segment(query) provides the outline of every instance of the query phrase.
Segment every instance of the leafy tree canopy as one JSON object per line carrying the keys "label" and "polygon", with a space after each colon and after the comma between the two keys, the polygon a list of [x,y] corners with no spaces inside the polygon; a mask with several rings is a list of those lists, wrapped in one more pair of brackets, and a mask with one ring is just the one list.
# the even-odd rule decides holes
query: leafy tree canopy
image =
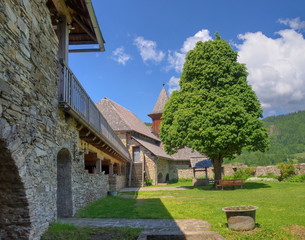
{"label": "leafy tree canopy", "polygon": [[264,151],[268,145],[268,139],[267,132],[259,118],[262,117],[262,109],[255,93],[247,81],[247,73],[245,65],[241,64],[237,62],[237,53],[232,49],[228,43],[216,35],[216,40],[204,42],[198,42],[195,48],[188,52],[180,80],[180,90],[173,92],[163,111],[162,121],[160,136],[165,145],[165,150],[169,153],[173,153],[186,146],[205,154],[212,159],[213,164],[217,162],[221,164],[224,157],[232,158],[236,154],[240,154],[243,148],[250,150],[257,150]]}

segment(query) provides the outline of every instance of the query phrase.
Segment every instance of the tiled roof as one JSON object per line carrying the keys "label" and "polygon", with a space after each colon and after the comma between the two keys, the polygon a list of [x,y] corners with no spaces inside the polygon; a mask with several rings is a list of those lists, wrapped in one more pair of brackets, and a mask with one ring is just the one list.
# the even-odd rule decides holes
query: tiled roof
{"label": "tiled roof", "polygon": [[149,115],[154,114],[162,113],[163,111],[163,109],[165,105],[169,98],[167,93],[164,87],[163,87],[160,93],[156,103],[153,110],[152,111]]}
{"label": "tiled roof", "polygon": [[[140,119],[129,110],[107,98],[104,98],[96,104],[97,108],[98,108],[114,131],[132,131],[137,132],[154,140],[161,141],[160,139],[151,132],[150,128],[145,125]],[[136,137],[133,138],[155,155],[157,156],[166,158],[174,160],[189,160],[195,158],[207,159],[206,156],[201,154],[195,150],[193,150],[190,148],[186,147],[182,149],[178,150],[178,152],[172,155],[168,155],[162,148],[148,141]],[[163,89],[160,94],[162,94]]]}
{"label": "tiled roof", "polygon": [[160,139],[151,132],[150,128],[145,125],[137,116],[127,109],[107,98],[105,98],[95,104],[97,107],[106,119],[109,124],[113,129],[115,131],[134,131],[144,135],[152,139],[156,140],[160,142]]}
{"label": "tiled roof", "polygon": [[147,141],[135,136],[132,137],[137,141],[137,142],[143,146],[148,150],[155,155],[159,157],[167,158],[168,159],[172,159],[172,157],[165,152],[161,147],[157,145],[152,143],[152,142]]}
{"label": "tiled roof", "polygon": [[212,166],[212,164],[210,160],[199,158],[191,158],[190,163],[191,161],[191,167],[194,168],[207,168]]}
{"label": "tiled roof", "polygon": [[178,152],[170,156],[176,160],[190,160],[192,158],[202,158],[207,159],[207,157],[206,156],[201,154],[197,151],[187,147],[185,147],[183,148],[178,150]]}

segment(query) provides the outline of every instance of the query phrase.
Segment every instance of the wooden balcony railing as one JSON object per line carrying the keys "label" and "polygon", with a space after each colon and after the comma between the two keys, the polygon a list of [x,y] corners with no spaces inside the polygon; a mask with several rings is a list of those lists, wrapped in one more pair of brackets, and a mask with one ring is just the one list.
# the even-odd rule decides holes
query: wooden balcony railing
{"label": "wooden balcony railing", "polygon": [[91,129],[93,129],[101,139],[104,142],[110,147],[114,149],[121,156],[126,159],[130,159],[129,153],[121,141],[97,108],[82,86],[68,66],[62,61],[61,61],[59,65],[59,104],[75,114]]}

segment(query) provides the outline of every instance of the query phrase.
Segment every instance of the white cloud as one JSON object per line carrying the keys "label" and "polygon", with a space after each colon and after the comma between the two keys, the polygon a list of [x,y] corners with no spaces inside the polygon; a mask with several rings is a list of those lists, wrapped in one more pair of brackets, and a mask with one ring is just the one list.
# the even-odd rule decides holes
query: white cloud
{"label": "white cloud", "polygon": [[289,18],[285,19],[280,19],[277,21],[295,30],[305,30],[305,21],[300,21],[302,20],[298,17],[299,18],[287,19]]}
{"label": "white cloud", "polygon": [[173,52],[169,51],[168,56],[168,63],[167,70],[174,69],[177,73],[181,73],[182,71],[183,65],[185,61],[185,59],[186,53],[176,52],[178,51]]}
{"label": "white cloud", "polygon": [[181,73],[182,71],[183,65],[185,61],[185,57],[187,52],[191,50],[195,47],[197,42],[200,41],[204,42],[212,39],[210,35],[208,30],[204,29],[198,31],[195,35],[187,38],[184,42],[182,47],[179,51],[169,52],[168,57],[168,65],[167,69],[174,69],[177,73]]}
{"label": "white cloud", "polygon": [[179,84],[180,78],[177,78],[173,76],[172,76],[169,81],[168,83],[169,87],[169,93],[170,95],[173,91],[181,89],[180,88]]}
{"label": "white cloud", "polygon": [[162,61],[165,55],[163,51],[161,51],[157,50],[157,46],[156,42],[150,40],[146,40],[142,37],[136,37],[134,40],[134,44],[138,49],[143,60],[145,62],[150,60],[155,62],[158,63]]}
{"label": "white cloud", "polygon": [[195,35],[190,37],[185,40],[182,49],[181,47],[181,52],[186,53],[191,50],[195,47],[197,42],[200,41],[204,42],[212,39],[210,35],[208,30],[204,29],[198,31]]}
{"label": "white cloud", "polygon": [[240,34],[239,37],[244,43],[237,45],[239,56],[238,61],[246,64],[249,73],[248,80],[257,94],[261,102],[264,109],[264,115],[271,115],[277,112],[281,112],[285,113],[305,109],[305,40],[303,35],[291,29],[287,29],[276,33],[280,36],[277,38],[269,38],[260,32]]}
{"label": "white cloud", "polygon": [[125,53],[125,51],[124,47],[120,47],[116,49],[112,52],[112,59],[120,64],[125,65],[130,59],[131,61],[131,56]]}

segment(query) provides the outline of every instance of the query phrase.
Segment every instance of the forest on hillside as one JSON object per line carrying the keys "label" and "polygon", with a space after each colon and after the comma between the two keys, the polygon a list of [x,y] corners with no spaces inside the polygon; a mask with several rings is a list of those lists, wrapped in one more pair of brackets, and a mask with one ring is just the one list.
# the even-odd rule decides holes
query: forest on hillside
{"label": "forest on hillside", "polygon": [[244,163],[251,166],[259,165],[264,166],[269,165],[273,165],[279,162],[285,162],[289,161],[297,163],[305,162],[305,111],[299,111],[299,112],[276,116],[268,117],[263,119],[265,126],[268,130],[270,141],[270,150],[264,153],[258,152],[249,152],[245,151],[239,156],[232,160],[226,159],[224,163],[235,162],[239,162]]}

